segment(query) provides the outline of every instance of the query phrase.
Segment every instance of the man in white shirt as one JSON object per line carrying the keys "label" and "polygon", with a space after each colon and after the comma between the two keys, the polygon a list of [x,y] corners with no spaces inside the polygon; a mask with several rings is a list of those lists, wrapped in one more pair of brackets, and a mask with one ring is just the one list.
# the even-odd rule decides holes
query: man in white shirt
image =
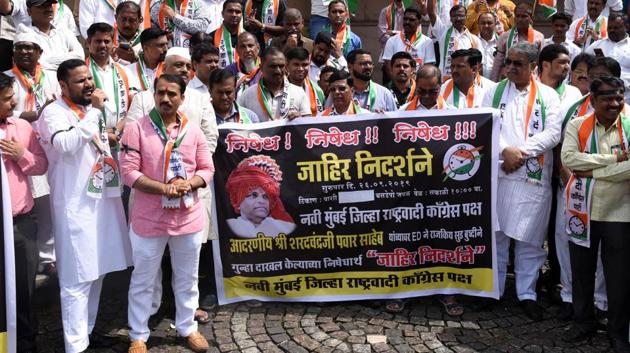
{"label": "man in white shirt", "polygon": [[[38,122],[40,140],[50,163],[49,176],[51,195],[53,222],[59,279],[62,317],[64,331],[65,353],[80,353],[96,342],[93,330],[97,315],[103,279],[107,273],[123,270],[131,265],[131,249],[121,197],[122,186],[117,166],[111,156],[106,132],[102,127],[104,122],[101,112],[104,108],[105,93],[95,87],[93,76],[83,60],[72,59],[62,63],[57,73],[62,92],[62,96],[44,109]],[[93,147],[97,142],[100,148]]]}
{"label": "man in white shirt", "polygon": [[208,26],[207,33],[213,32],[220,27],[222,20],[222,12],[223,4],[226,0],[203,0],[204,4],[207,8],[208,16],[209,21],[210,19],[210,25]]}
{"label": "man in white shirt", "polygon": [[450,10],[450,24],[444,23],[442,19],[436,15],[435,5],[433,1],[428,1],[427,11],[432,25],[432,33],[438,41],[440,60],[439,68],[444,80],[450,78],[451,73],[450,68],[451,61],[450,57],[455,50],[473,48],[480,48],[481,44],[478,37],[473,34],[465,27],[466,15],[466,8],[462,5],[455,5]]}
{"label": "man in white shirt", "polygon": [[[54,0],[53,3],[53,25],[57,28],[63,27],[67,29],[76,36],[79,36],[79,32],[71,8],[65,3]],[[5,3],[3,4],[9,3],[12,7],[12,11],[9,13],[16,27],[21,23],[28,27],[32,24],[30,16],[27,9],[27,0],[1,0],[0,4]]]}
{"label": "man in white shirt", "polygon": [[[87,30],[92,24],[101,22],[111,24],[115,24],[115,12],[118,1],[112,0],[81,0],[79,3],[79,29],[82,37],[87,39]],[[150,26],[149,17],[148,19],[150,0],[132,0],[142,8],[143,18],[143,23],[142,27],[146,28]]]}
{"label": "man in white shirt", "polygon": [[84,59],[84,53],[83,48],[73,33],[66,28],[62,27],[56,27],[51,20],[51,14],[53,11],[53,1],[49,0],[27,0],[28,13],[31,17],[32,26],[19,25],[15,33],[28,30],[33,31],[36,35],[39,46],[43,49],[43,53],[39,61],[46,70],[56,70],[59,64],[64,61],[71,58]]}
{"label": "man in white shirt", "polygon": [[490,79],[490,78],[494,63],[494,56],[497,50],[498,40],[499,36],[496,31],[496,27],[497,19],[495,14],[491,12],[487,12],[479,15],[478,19],[479,39],[481,45],[480,49],[483,57],[482,62],[483,67],[482,74],[483,77]]}
{"label": "man in white shirt", "polygon": [[142,31],[140,39],[142,50],[139,54],[139,59],[134,63],[127,66],[130,77],[130,84],[133,89],[137,91],[153,90],[154,80],[160,75],[163,70],[163,64],[168,48],[167,32],[155,27],[151,27]]}
{"label": "man in white shirt", "polygon": [[[588,47],[585,52],[591,54],[597,55],[600,49],[602,55],[615,59],[621,66],[621,78],[625,83],[626,88],[630,88],[630,39],[628,36],[628,19],[626,14],[618,12],[612,12],[609,17],[607,29],[608,33],[608,38],[598,40]],[[625,94],[626,100],[630,100],[630,89],[626,89]]]}
{"label": "man in white shirt", "polygon": [[[587,2],[584,0],[565,0],[564,5],[564,12],[572,16],[572,20],[576,20],[587,14]],[[621,11],[623,8],[623,0],[605,0],[605,7],[602,14],[607,17],[611,11]]]}
{"label": "man in white shirt", "polygon": [[286,52],[287,66],[287,77],[290,83],[299,87],[303,88],[308,98],[311,115],[316,116],[323,111],[325,100],[326,99],[323,92],[316,82],[313,81],[308,77],[310,61],[310,57],[309,53],[305,48],[297,47]]}
{"label": "man in white shirt", "polygon": [[384,61],[384,66],[387,77],[391,77],[391,59],[393,55],[401,51],[409,52],[416,62],[418,67],[422,66],[425,63],[436,63],[433,42],[430,38],[422,34],[421,23],[421,13],[417,8],[412,7],[404,10],[403,25],[403,31],[389,38],[385,45],[382,58]]}
{"label": "man in white shirt", "polygon": [[311,112],[308,99],[303,89],[290,83],[285,76],[286,59],[283,53],[275,47],[267,47],[261,56],[262,77],[258,83],[246,89],[238,98],[239,105],[251,110],[263,121],[278,120],[287,118],[291,119],[302,116],[310,116]]}
{"label": "man in white shirt", "polygon": [[579,89],[566,83],[566,79],[568,75],[571,61],[568,50],[562,44],[552,44],[543,48],[539,55],[538,64],[539,81],[554,89],[557,93],[561,102],[568,101],[574,101],[580,98],[582,95]]}
{"label": "man in white shirt", "polygon": [[566,34],[571,24],[571,17],[565,13],[559,12],[551,16],[551,21],[553,32],[552,37],[546,38],[543,42],[543,47],[554,43],[563,45],[568,51],[570,59],[573,60],[577,55],[581,53],[581,49],[573,43],[573,41],[568,39]]}
{"label": "man in white shirt", "polygon": [[446,81],[442,85],[440,94],[447,103],[457,108],[473,108],[482,107],[482,102],[485,92],[493,88],[496,84],[480,75],[482,56],[479,50],[471,48],[458,50],[453,53],[451,62],[452,78]]}
{"label": "man in white shirt", "polygon": [[567,38],[573,41],[576,45],[584,50],[595,41],[606,37],[607,16],[602,13],[606,4],[606,0],[587,0],[587,4],[588,12],[582,16],[575,19],[571,25],[567,34]]}
{"label": "man in white shirt", "polygon": [[110,145],[115,149],[113,155],[117,158],[117,147],[125,117],[130,106],[132,97],[130,89],[128,73],[126,69],[121,65],[114,62],[110,55],[113,53],[113,39],[114,31],[113,27],[105,23],[95,23],[88,28],[87,35],[87,41],[89,53],[89,57],[86,61],[95,82],[96,87],[101,90],[106,94],[107,99],[104,104],[104,121],[108,134]]}
{"label": "man in white shirt", "polygon": [[192,64],[195,75],[193,79],[188,83],[186,93],[195,90],[201,94],[209,97],[208,85],[210,74],[215,70],[219,68],[219,50],[209,44],[203,43],[194,49],[191,56]]}
{"label": "man in white shirt", "polygon": [[542,320],[543,309],[537,304],[536,284],[540,270],[546,258],[546,252],[543,248],[551,206],[552,149],[560,139],[561,122],[558,117],[559,101],[557,93],[551,88],[533,79],[533,75],[538,55],[538,47],[534,44],[519,42],[510,48],[505,61],[508,79],[500,82],[495,88],[488,91],[484,97],[483,106],[497,108],[501,110],[502,122],[499,145],[501,152],[501,169],[499,173],[497,197],[497,209],[500,231],[496,233],[497,263],[499,274],[499,292],[503,296],[511,239],[515,240],[515,258],[516,290],[518,298],[527,316],[534,320]]}

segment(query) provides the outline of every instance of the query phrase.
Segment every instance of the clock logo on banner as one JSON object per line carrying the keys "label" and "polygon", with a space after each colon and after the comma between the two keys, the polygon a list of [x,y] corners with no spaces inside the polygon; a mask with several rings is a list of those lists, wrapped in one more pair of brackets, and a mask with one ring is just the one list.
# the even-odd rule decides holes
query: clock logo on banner
{"label": "clock logo on banner", "polygon": [[443,180],[452,179],[458,181],[462,181],[470,179],[478,171],[481,161],[482,155],[479,153],[483,146],[478,147],[465,143],[461,143],[451,146],[446,153],[443,162],[444,172],[445,176]]}

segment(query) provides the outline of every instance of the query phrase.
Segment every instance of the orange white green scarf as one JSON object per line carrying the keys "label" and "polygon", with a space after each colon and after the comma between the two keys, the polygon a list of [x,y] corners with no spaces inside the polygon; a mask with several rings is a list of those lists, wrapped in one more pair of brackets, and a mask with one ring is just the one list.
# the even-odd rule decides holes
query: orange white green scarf
{"label": "orange white green scarf", "polygon": [[45,73],[42,69],[39,63],[36,66],[34,78],[27,72],[20,69],[14,64],[11,70],[19,82],[27,91],[24,109],[24,111],[37,111],[44,105],[46,100],[43,84],[45,77]]}

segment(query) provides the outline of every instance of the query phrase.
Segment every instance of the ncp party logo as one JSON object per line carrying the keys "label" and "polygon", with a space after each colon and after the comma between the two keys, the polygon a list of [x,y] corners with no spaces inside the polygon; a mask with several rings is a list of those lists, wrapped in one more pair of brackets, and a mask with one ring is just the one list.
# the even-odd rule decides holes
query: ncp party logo
{"label": "ncp party logo", "polygon": [[483,146],[478,147],[465,143],[462,143],[451,146],[447,151],[444,157],[443,164],[444,169],[442,173],[446,175],[442,180],[452,179],[458,181],[462,181],[470,179],[478,171],[481,161],[480,162],[482,156],[480,152]]}

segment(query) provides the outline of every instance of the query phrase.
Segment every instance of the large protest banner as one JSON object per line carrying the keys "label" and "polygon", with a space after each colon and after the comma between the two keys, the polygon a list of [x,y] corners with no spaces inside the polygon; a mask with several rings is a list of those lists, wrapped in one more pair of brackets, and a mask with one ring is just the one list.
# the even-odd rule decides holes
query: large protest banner
{"label": "large protest banner", "polygon": [[409,297],[436,294],[458,293],[498,298],[493,234],[496,229],[495,202],[498,161],[498,120],[491,109],[470,110],[401,112],[355,116],[311,118],[246,125],[232,123],[220,125],[218,143],[214,158],[216,172],[214,180],[216,208],[214,224],[220,235],[213,245],[219,300],[222,304],[252,299],[276,301],[329,301]]}

